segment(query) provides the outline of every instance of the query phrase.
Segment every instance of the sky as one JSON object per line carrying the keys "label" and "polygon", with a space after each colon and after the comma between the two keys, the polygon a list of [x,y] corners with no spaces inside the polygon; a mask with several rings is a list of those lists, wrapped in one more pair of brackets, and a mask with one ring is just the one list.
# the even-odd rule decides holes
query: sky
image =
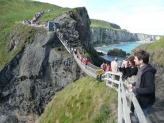
{"label": "sky", "polygon": [[164,35],[164,0],[34,0],[37,1],[44,2],[54,4],[63,7],[75,8],[76,7],[84,7],[87,9],[90,19],[95,19],[102,20],[117,24],[122,28],[120,29],[125,29],[132,33],[140,33],[154,35]]}

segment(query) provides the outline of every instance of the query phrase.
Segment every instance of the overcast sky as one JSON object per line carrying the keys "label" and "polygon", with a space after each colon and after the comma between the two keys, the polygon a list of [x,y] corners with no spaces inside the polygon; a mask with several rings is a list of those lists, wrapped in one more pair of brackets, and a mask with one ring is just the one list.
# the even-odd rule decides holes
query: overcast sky
{"label": "overcast sky", "polygon": [[131,32],[132,33],[140,33],[156,35],[164,35],[164,0],[35,0],[37,1],[49,3],[57,5],[63,7],[68,7],[72,8],[79,7],[86,7],[90,19],[96,19],[103,20],[117,24],[123,29],[125,29]]}

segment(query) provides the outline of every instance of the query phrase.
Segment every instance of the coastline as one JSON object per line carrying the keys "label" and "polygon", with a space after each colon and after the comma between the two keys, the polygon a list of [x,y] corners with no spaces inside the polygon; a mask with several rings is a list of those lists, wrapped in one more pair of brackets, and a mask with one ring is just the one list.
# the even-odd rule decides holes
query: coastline
{"label": "coastline", "polygon": [[116,45],[117,45],[121,44],[119,45],[132,43],[135,42],[143,43],[141,42],[145,43],[149,43],[151,42],[143,41],[134,41],[132,42],[120,42],[107,45],[105,44],[100,44],[100,46],[95,46],[94,48],[96,51],[101,53],[102,51],[103,54],[107,54],[108,53],[104,51],[99,48],[104,48]]}
{"label": "coastline", "polygon": [[[107,45],[104,44],[93,48],[99,53],[101,53],[105,54],[100,56],[102,57],[108,61],[112,61],[114,57],[115,56],[111,56],[107,55],[107,52],[111,49],[115,48],[122,49],[124,51],[126,51],[126,53],[130,53],[131,54],[132,49],[133,49],[141,44],[149,43],[151,42],[141,41],[137,41],[133,42],[120,42],[116,44],[117,43],[113,44]],[[118,57],[119,61],[121,61],[125,58],[122,57]]]}
{"label": "coastline", "polygon": [[149,43],[151,42],[143,41],[134,41],[132,42],[120,42],[107,45],[105,44],[99,44],[102,46],[95,46],[94,48],[107,47],[115,45],[124,44],[126,44],[136,42],[141,42],[145,43],[145,42]]}

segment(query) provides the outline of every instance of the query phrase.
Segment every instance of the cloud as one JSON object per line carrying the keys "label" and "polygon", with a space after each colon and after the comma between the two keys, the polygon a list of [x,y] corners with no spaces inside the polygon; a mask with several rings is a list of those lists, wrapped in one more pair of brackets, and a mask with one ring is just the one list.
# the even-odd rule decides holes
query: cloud
{"label": "cloud", "polygon": [[[164,35],[164,19],[163,17],[164,13],[164,8],[160,5],[162,4],[157,5],[154,3],[148,4],[146,5],[142,3],[143,4],[138,4],[138,6],[133,6],[132,2],[127,4],[132,6],[131,7],[125,8],[122,7],[122,4],[121,6],[111,7],[108,8],[108,11],[102,13],[100,12],[90,12],[90,18],[94,18],[94,19],[98,18],[102,20],[106,20],[106,21],[118,24],[122,29],[125,29],[133,33],[141,33],[155,35]],[[153,6],[151,5],[154,4]],[[147,2],[146,0],[145,2]]]}
{"label": "cloud", "polygon": [[130,1],[132,0],[114,1],[105,0],[102,2],[99,0],[91,1],[93,0],[88,1],[84,0],[75,0],[77,1],[71,0],[68,1],[64,0],[39,0],[42,2],[46,2],[57,5],[63,7],[68,7],[72,8],[85,6],[88,12],[90,19],[98,19],[103,20],[117,24],[123,29],[129,30],[130,32],[135,33],[142,33],[156,35],[164,35],[164,17],[163,19],[164,11],[164,0],[144,0],[140,1],[136,0]]}

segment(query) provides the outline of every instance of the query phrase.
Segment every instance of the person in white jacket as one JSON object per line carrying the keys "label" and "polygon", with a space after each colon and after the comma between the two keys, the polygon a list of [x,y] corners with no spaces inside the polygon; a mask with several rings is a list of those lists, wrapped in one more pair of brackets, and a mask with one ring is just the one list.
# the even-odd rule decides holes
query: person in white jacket
{"label": "person in white jacket", "polygon": [[[116,56],[114,59],[115,60],[111,62],[111,71],[117,73],[118,71],[118,61],[117,63],[118,59]],[[117,75],[115,75],[113,79],[117,80],[118,82],[120,78],[118,75]]]}
{"label": "person in white jacket", "polygon": [[118,61],[117,63],[118,59],[116,56],[113,61],[111,63],[111,68],[112,72],[118,72]]}

